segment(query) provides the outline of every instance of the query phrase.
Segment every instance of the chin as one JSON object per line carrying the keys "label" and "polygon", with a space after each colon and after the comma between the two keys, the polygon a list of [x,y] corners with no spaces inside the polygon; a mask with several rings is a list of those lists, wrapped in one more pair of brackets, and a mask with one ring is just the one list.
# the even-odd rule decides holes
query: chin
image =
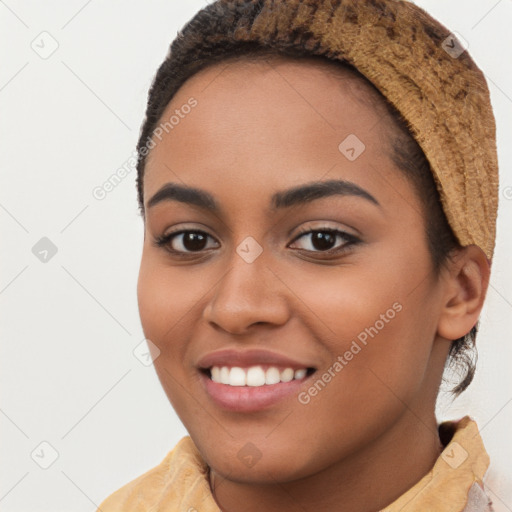
{"label": "chin", "polygon": [[[266,440],[266,445],[260,449],[257,446],[259,441],[239,441],[233,440],[230,445],[228,440],[212,447],[211,438],[205,440],[205,445],[199,441],[194,440],[203,458],[212,469],[224,478],[237,483],[258,484],[270,484],[290,482],[309,476],[321,470],[324,460],[313,453],[309,454],[300,448],[301,443],[293,443],[285,444],[276,438],[275,445]],[[330,463],[325,461],[325,467]],[[259,445],[263,445],[263,440]]]}

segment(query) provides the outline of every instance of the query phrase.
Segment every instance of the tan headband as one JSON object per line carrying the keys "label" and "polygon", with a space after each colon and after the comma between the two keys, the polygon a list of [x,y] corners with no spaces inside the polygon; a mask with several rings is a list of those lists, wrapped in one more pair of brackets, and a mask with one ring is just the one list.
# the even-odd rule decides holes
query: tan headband
{"label": "tan headband", "polygon": [[[238,22],[233,34],[236,40],[261,42],[279,41],[280,35],[292,32],[307,42],[313,53],[350,63],[371,81],[405,118],[413,135],[429,160],[447,219],[461,245],[478,244],[491,261],[494,252],[499,185],[495,121],[484,75],[464,49],[463,42],[454,37],[446,28],[417,6],[405,0],[253,0],[252,4],[259,4],[262,8],[252,24]],[[233,0],[219,0],[218,4],[233,3]],[[248,1],[234,0],[242,7]],[[224,37],[220,33],[217,42]]]}

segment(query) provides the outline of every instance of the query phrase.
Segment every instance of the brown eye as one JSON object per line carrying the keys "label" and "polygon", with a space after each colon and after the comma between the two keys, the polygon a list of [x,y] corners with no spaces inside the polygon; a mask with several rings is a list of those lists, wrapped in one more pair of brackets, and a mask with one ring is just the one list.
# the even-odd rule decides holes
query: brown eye
{"label": "brown eye", "polygon": [[207,236],[201,233],[190,232],[181,234],[183,237],[180,244],[185,250],[190,251],[199,251],[205,248],[207,244]]}
{"label": "brown eye", "polygon": [[190,231],[182,231],[168,234],[161,237],[156,240],[156,244],[159,246],[165,246],[170,252],[179,253],[189,253],[200,252],[207,248],[211,248],[211,244],[208,246],[209,239],[214,240],[209,234],[201,231]]}
{"label": "brown eye", "polygon": [[334,245],[336,241],[336,236],[329,232],[324,232],[318,231],[312,233],[311,244],[315,249],[322,251],[331,249]]}
{"label": "brown eye", "polygon": [[295,239],[294,244],[303,239],[304,241],[302,249],[313,252],[335,252],[342,251],[349,246],[357,242],[357,238],[343,231],[328,228],[324,229],[318,229],[306,231],[301,234]]}

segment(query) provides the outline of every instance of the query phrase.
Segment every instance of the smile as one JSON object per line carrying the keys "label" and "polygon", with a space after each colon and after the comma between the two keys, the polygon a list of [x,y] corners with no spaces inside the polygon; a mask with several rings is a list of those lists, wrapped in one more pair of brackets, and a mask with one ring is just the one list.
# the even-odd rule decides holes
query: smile
{"label": "smile", "polygon": [[209,369],[209,375],[212,381],[221,384],[232,386],[243,386],[258,387],[272,385],[282,382],[289,382],[293,380],[302,380],[308,373],[313,371],[313,369],[303,368],[295,370],[289,367],[283,368],[279,368],[276,366],[270,366],[266,368],[261,365],[256,365],[247,368],[222,366],[214,366]]}
{"label": "smile", "polygon": [[207,353],[198,359],[195,365],[199,374],[201,384],[208,398],[215,406],[227,411],[244,412],[253,412],[268,408],[283,402],[285,398],[289,398],[300,393],[316,370],[318,365],[305,357],[291,357],[286,354],[260,347],[252,347],[244,350],[227,348]]}
{"label": "smile", "polygon": [[304,387],[306,382],[315,372],[315,368],[305,368],[293,369],[288,367],[280,368],[273,366],[265,367],[261,365],[245,367],[214,366],[209,369],[204,369],[199,372],[201,383],[209,399],[218,407],[226,411],[245,413],[255,412],[269,408],[282,402],[285,398],[298,395]]}

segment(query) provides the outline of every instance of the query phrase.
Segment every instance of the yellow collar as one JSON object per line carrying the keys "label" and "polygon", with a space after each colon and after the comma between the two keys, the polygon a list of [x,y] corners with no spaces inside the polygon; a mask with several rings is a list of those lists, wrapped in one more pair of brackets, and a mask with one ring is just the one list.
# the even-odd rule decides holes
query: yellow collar
{"label": "yellow collar", "polygon": [[489,458],[479,433],[477,425],[468,415],[458,421],[447,421],[439,425],[439,430],[442,440],[449,440],[444,449],[431,470],[418,482],[390,505],[384,508],[381,512],[417,512],[424,511],[447,512],[462,512],[466,511],[483,512],[492,511],[489,498],[485,494],[483,490],[483,479],[489,464]]}
{"label": "yellow collar", "polygon": [[[441,438],[449,441],[430,472],[399,498],[380,512],[492,512],[490,501],[484,493],[482,480],[489,464],[489,457],[485,449],[476,424],[468,415],[458,421],[448,421],[441,424],[439,430]],[[155,511],[176,510],[210,512],[221,512],[216,503],[211,492],[208,478],[209,472],[208,467],[190,436],[184,436],[167,455],[160,464],[124,486],[103,501],[98,510],[102,512],[129,512],[144,509]]]}

